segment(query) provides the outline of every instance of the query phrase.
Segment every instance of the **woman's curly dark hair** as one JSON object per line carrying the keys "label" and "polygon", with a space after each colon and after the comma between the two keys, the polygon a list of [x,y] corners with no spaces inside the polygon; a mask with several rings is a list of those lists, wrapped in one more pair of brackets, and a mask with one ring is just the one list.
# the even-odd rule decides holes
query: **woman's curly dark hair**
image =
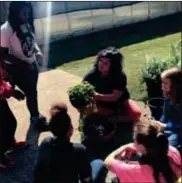
{"label": "woman's curly dark hair", "polygon": [[111,65],[109,73],[109,77],[117,76],[118,75],[122,72],[124,71],[122,71],[123,59],[123,55],[121,54],[117,48],[113,47],[109,47],[107,48],[102,50],[98,53],[95,65],[94,66],[95,70],[98,71],[98,63],[101,58],[106,58],[110,60],[110,65]]}

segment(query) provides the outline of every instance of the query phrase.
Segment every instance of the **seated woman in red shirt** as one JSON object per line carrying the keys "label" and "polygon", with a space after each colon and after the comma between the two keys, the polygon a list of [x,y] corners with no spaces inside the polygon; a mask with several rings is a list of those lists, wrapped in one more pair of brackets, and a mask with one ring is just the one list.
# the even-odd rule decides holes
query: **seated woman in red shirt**
{"label": "seated woman in red shirt", "polygon": [[[182,167],[180,154],[178,150],[171,146],[169,144],[167,137],[159,131],[161,130],[158,124],[154,121],[149,120],[144,118],[144,119],[137,123],[136,124],[134,130],[134,139],[135,143],[128,144],[121,147],[112,153],[106,158],[105,163],[109,170],[113,172],[118,178],[121,182],[134,183],[132,182],[139,183],[175,183],[181,175],[181,169]],[[139,154],[139,161],[129,161],[132,154]],[[120,159],[123,157],[124,161]]]}
{"label": "seated woman in red shirt", "polygon": [[8,82],[4,80],[5,74],[0,64],[0,171],[13,166],[14,164],[11,160],[6,157],[5,153],[8,151],[9,153],[20,148],[22,148],[28,145],[26,142],[16,142],[15,137],[15,133],[17,125],[17,122],[10,108],[9,107],[6,99],[12,97],[12,96],[18,100],[23,100],[24,98],[24,94],[18,90],[14,89]]}
{"label": "seated woman in red shirt", "polygon": [[136,121],[140,118],[141,112],[139,108],[133,101],[129,100],[130,96],[127,87],[127,79],[122,67],[123,57],[119,51],[114,47],[109,47],[99,52],[97,58],[96,62],[94,66],[91,71],[90,71],[84,76],[83,81],[87,81],[88,82],[94,86],[96,91],[95,96],[96,101],[99,112],[106,115],[107,116],[115,114],[122,114],[122,121]]}

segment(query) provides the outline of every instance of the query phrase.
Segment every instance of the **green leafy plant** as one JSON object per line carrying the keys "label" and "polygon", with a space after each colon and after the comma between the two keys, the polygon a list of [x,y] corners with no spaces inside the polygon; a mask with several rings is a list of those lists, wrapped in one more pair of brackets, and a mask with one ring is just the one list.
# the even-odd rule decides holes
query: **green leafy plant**
{"label": "green leafy plant", "polygon": [[180,67],[181,69],[181,53],[182,55],[181,51],[182,52],[181,48],[182,50],[181,44],[182,40],[181,40],[176,44],[178,45],[170,45],[169,51],[169,55],[167,61],[170,69],[170,67]]}
{"label": "green leafy plant", "polygon": [[94,101],[94,96],[95,90],[93,86],[87,82],[83,82],[83,83],[78,84],[70,88],[69,89],[68,91],[69,99],[71,103],[75,108],[80,109],[78,108],[83,108],[90,104]]}
{"label": "green leafy plant", "polygon": [[168,65],[166,61],[161,59],[157,59],[156,57],[152,57],[147,55],[146,58],[147,62],[147,66],[143,69],[141,71],[141,79],[142,83],[146,82],[148,80],[153,80],[151,81],[157,82],[160,77],[161,73],[168,68]]}
{"label": "green leafy plant", "polygon": [[181,39],[177,44],[178,45],[170,45],[169,50],[169,54],[167,58],[162,59],[154,57],[152,57],[148,55],[146,56],[147,66],[141,70],[141,79],[142,83],[146,82],[147,80],[151,80],[155,82],[158,82],[158,79],[160,79],[160,76],[163,71],[168,69],[172,67],[180,67],[181,69],[181,41],[182,43]]}

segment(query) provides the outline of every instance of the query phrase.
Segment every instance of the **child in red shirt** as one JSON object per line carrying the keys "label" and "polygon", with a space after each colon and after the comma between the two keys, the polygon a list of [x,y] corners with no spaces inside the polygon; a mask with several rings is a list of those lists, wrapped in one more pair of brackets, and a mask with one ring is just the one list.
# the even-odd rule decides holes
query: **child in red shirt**
{"label": "child in red shirt", "polygon": [[11,160],[7,158],[5,153],[9,150],[9,152],[11,152],[17,149],[25,147],[28,144],[25,142],[16,142],[15,137],[15,133],[17,125],[17,122],[11,110],[8,105],[7,99],[13,96],[15,98],[18,100],[23,100],[24,98],[24,94],[20,91],[16,89],[13,88],[5,79],[8,75],[2,68],[0,63],[0,170],[4,170],[8,168],[13,166],[14,164]]}

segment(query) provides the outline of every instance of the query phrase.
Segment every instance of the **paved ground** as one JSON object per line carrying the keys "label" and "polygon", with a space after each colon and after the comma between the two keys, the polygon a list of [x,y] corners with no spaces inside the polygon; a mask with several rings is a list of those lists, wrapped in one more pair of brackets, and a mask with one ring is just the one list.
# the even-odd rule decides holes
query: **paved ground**
{"label": "paved ground", "polygon": [[[31,183],[33,175],[33,170],[36,160],[37,152],[37,148],[41,141],[45,136],[50,135],[48,132],[40,134],[37,133],[32,126],[29,126],[29,115],[26,106],[25,101],[19,102],[12,98],[9,101],[10,106],[16,117],[18,122],[18,128],[17,126],[16,136],[17,140],[22,140],[27,139],[30,144],[31,144],[30,148],[22,152],[22,151],[12,155],[16,161],[16,168],[11,170],[7,173],[0,173],[0,183]],[[77,124],[78,119],[78,115],[77,111],[73,108],[69,102],[67,94],[68,87],[80,82],[82,80],[78,77],[70,74],[63,71],[57,70],[52,70],[40,74],[38,86],[39,96],[39,106],[41,112],[49,119],[49,109],[51,104],[56,101],[64,101],[67,103],[68,107],[74,126],[75,130],[72,139],[75,142],[79,142],[79,134],[77,129],[78,123]],[[106,182],[110,182],[108,178]]]}
{"label": "paved ground", "polygon": [[[10,106],[16,117],[18,122],[18,128],[17,126],[16,136],[17,140],[22,140],[27,139],[31,145],[30,148],[23,152],[22,151],[12,155],[16,160],[16,164],[17,164],[16,168],[7,173],[0,173],[0,183],[32,183],[32,171],[36,160],[37,150],[38,145],[45,136],[50,135],[49,133],[42,133],[39,138],[39,135],[32,126],[29,126],[29,114],[26,107],[25,101],[19,102],[12,98],[9,101]],[[80,78],[67,73],[63,71],[56,70],[52,70],[47,72],[41,73],[40,76],[38,85],[39,97],[39,101],[40,111],[49,118],[49,109],[51,104],[56,101],[64,101],[66,102],[74,124],[75,130],[77,127],[78,112],[72,107],[68,100],[67,91],[68,87],[80,82]],[[79,141],[79,134],[76,129],[72,139],[74,142]]]}

